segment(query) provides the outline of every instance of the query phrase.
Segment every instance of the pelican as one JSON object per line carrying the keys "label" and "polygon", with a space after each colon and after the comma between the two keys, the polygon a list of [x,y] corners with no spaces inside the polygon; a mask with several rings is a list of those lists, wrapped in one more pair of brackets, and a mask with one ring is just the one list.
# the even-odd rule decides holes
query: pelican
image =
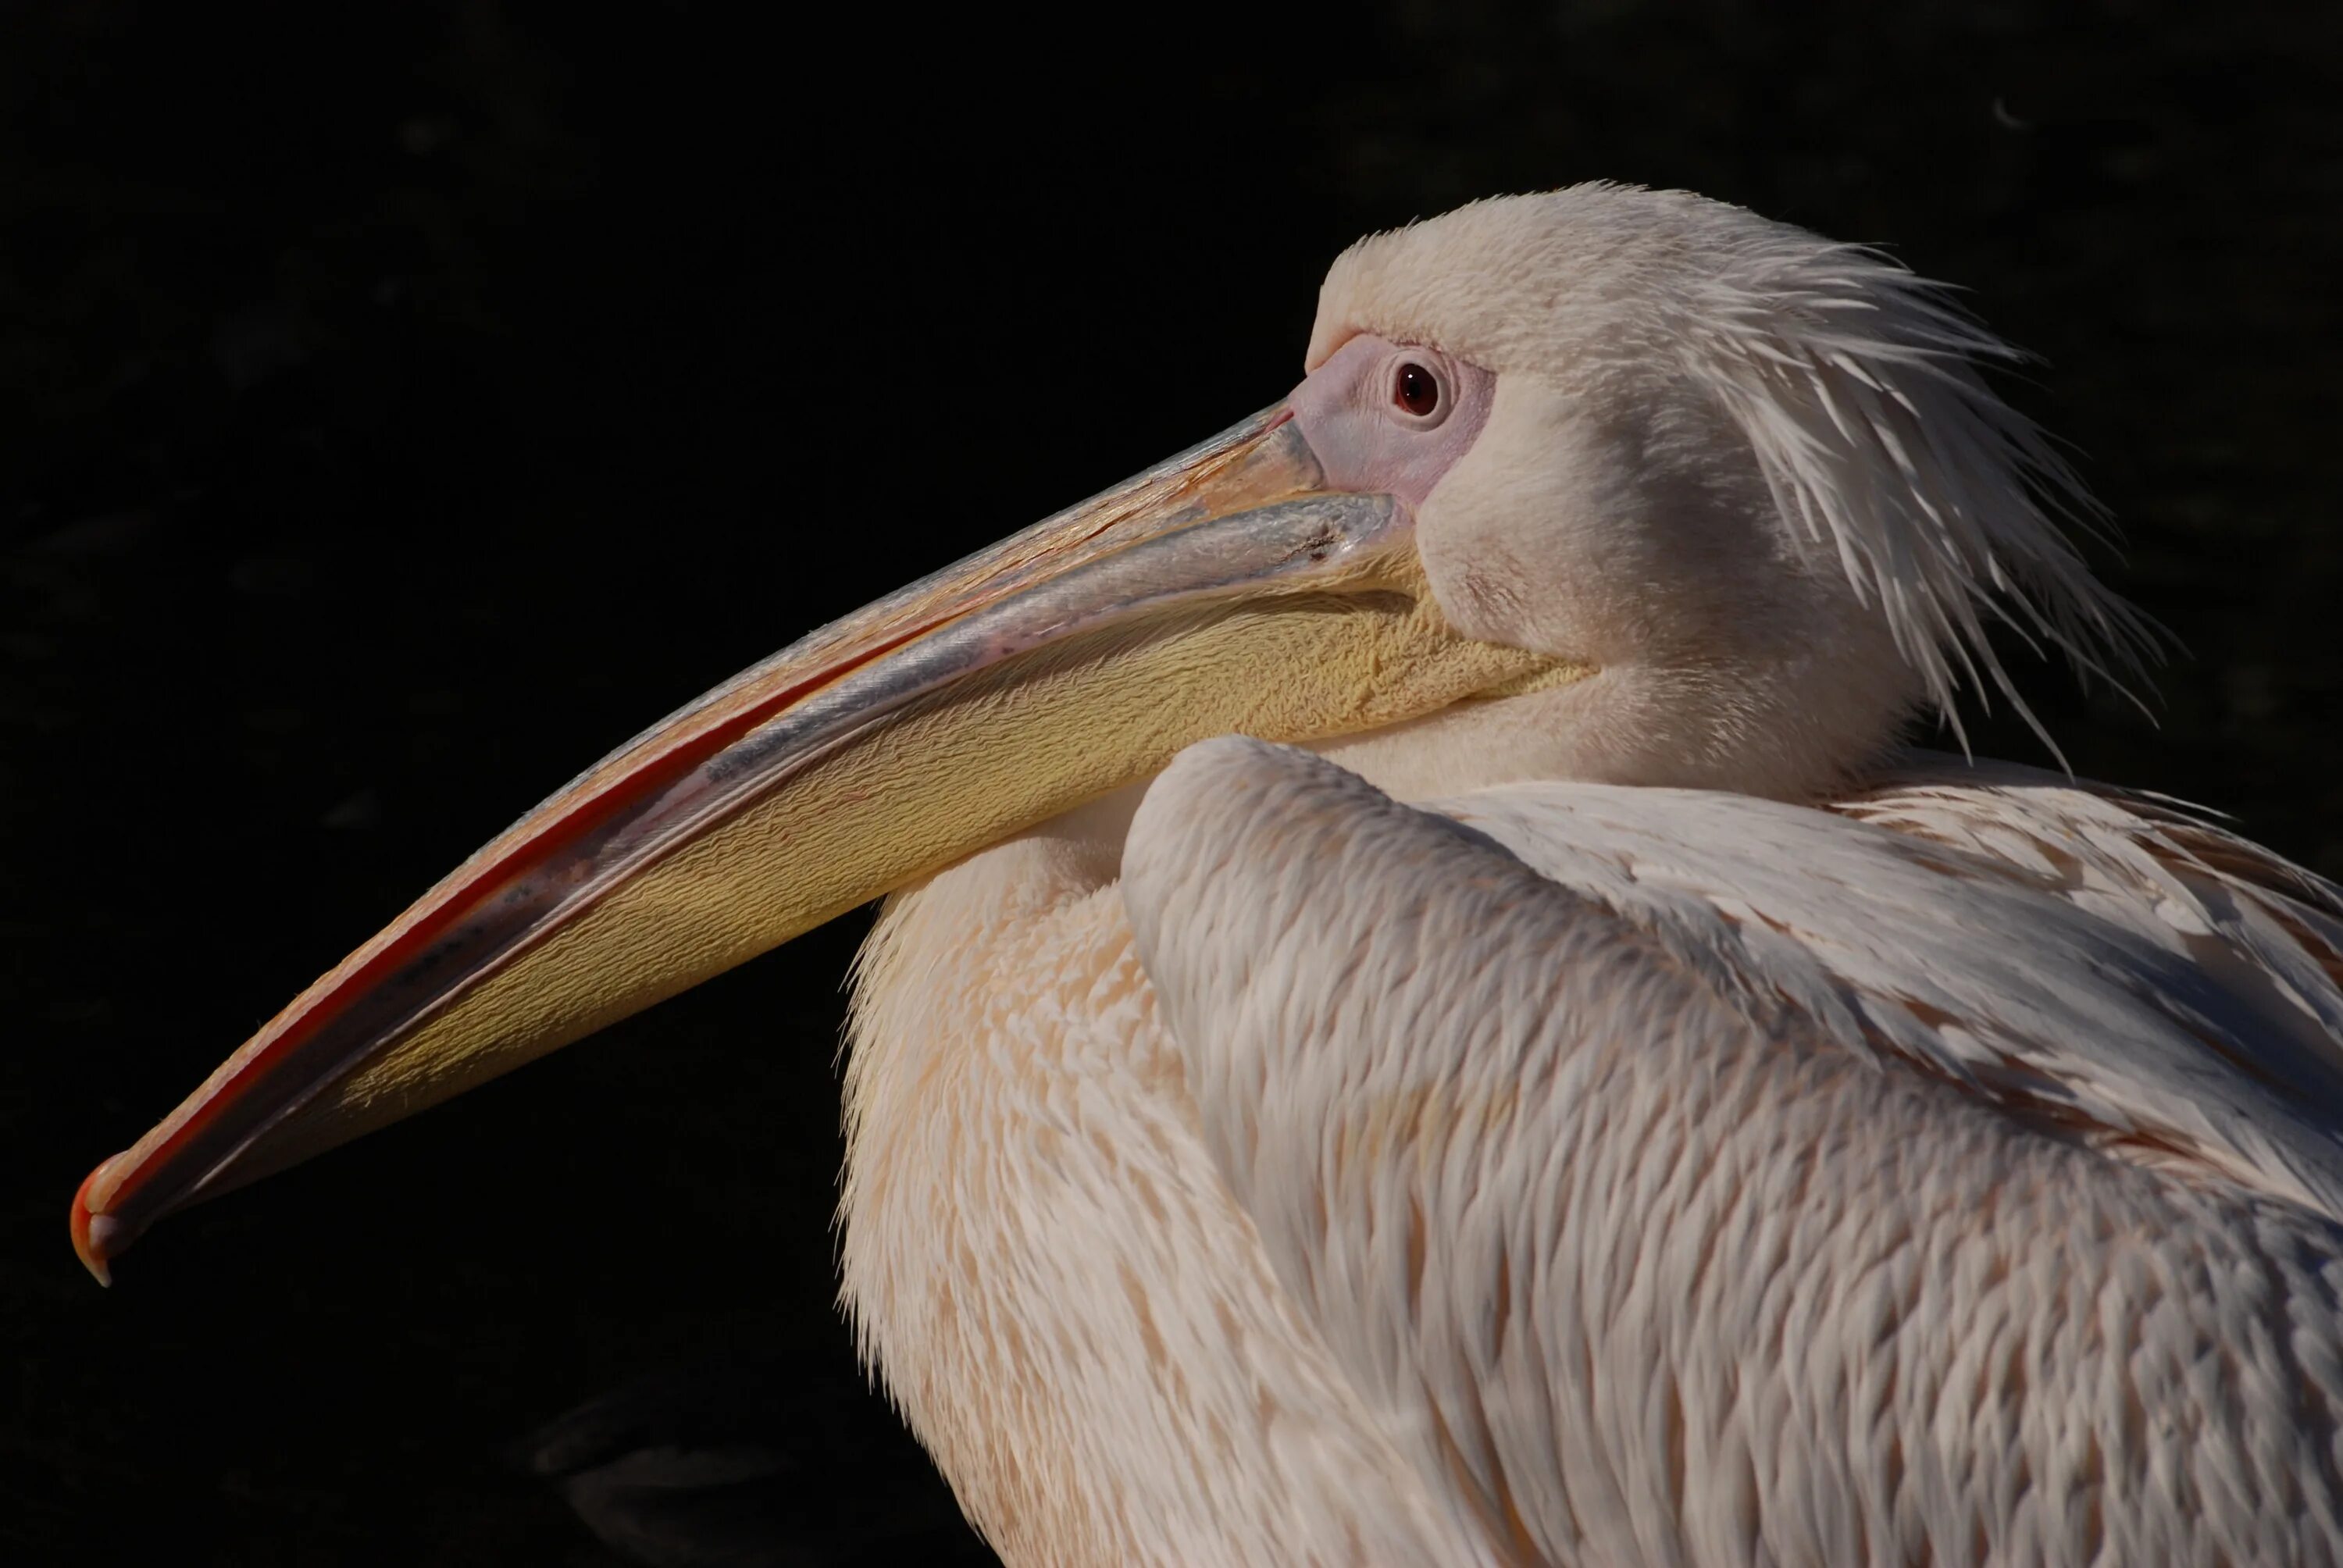
{"label": "pelican", "polygon": [[1903,747],[1911,726],[1975,696],[2018,699],[1986,634],[1997,622],[2118,679],[2153,631],[2087,572],[2066,529],[2095,519],[2067,464],[1979,375],[2008,349],[1894,261],[1694,196],[1600,184],[1483,203],[1359,242],[1325,277],[1301,382],[1283,401],[1170,461],[807,638],[684,708],[552,795],[292,1003],[75,1198],[74,1241],[97,1274],[160,1217],[437,1102],[886,895],[854,977],[840,1292],[864,1351],[975,1523],[1011,1564],[2331,1563],[2343,1518],[2343,892],[2166,799]]}

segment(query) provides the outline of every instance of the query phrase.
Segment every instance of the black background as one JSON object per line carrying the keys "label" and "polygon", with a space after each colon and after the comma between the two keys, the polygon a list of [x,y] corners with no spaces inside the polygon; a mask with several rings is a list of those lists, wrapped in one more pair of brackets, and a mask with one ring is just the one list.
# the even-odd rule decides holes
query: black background
{"label": "black background", "polygon": [[[2053,364],[2007,390],[2071,442],[2130,542],[2094,561],[2192,650],[2164,673],[2158,727],[2039,668],[2023,677],[2081,769],[2205,800],[2330,876],[2343,873],[2333,459],[2343,433],[2336,281],[2343,267],[2343,7],[2145,6],[1405,4],[1313,13],[1151,8],[1055,23],[643,4],[15,5],[0,34],[0,1553],[12,1562],[117,1561],[158,1545],[193,1562],[615,1563],[511,1452],[533,1426],[610,1387],[697,1366],[777,1412],[756,1442],[780,1454],[757,1493],[793,1562],[924,1560],[972,1547],[927,1465],[862,1384],[832,1306],[837,1030],[858,916],[432,1115],[161,1228],[99,1292],[65,1247],[65,1202],[84,1171],[135,1137],[273,1010],[522,809],[641,724],[817,623],[1231,421],[1292,384],[1324,263],[1355,235],[1486,194],[1601,176],[1694,187],[1843,237],[1885,242]],[[2038,761],[2024,733],[1993,721],[1984,749]]]}

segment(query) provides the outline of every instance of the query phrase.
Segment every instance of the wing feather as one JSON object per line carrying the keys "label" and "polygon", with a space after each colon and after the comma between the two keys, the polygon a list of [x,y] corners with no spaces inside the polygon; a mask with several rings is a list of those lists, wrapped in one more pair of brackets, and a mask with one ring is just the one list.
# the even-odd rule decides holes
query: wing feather
{"label": "wing feather", "polygon": [[1520,785],[1460,798],[1443,808],[1493,836],[1544,876],[1602,898],[1631,920],[1667,922],[1684,940],[1736,951],[1745,983],[1774,983],[1849,1050],[1949,1080],[2010,1112],[2125,1159],[2232,1181],[2343,1217],[2343,901],[2330,885],[2166,802],[2091,790],[2035,770],[1946,759],[1914,767],[1827,812],[1725,794],[1576,785]]}
{"label": "wing feather", "polygon": [[[2317,1031],[2321,907],[2264,863],[2167,822],[2179,856],[2091,805],[2020,800],[1956,801],[1947,779],[1907,783],[1834,814],[1725,796],[1576,786],[1509,787],[1417,811],[1306,753],[1227,739],[1191,749],[1150,789],[1126,846],[1124,899],[1214,1158],[1294,1302],[1421,1474],[1519,1562],[2335,1562],[2343,1528],[2343,1231],[2337,1227],[2336,1051]],[[2243,970],[2279,972],[2253,944],[2295,943],[2289,984],[2258,990],[2198,963],[2206,940],[2235,941]]]}

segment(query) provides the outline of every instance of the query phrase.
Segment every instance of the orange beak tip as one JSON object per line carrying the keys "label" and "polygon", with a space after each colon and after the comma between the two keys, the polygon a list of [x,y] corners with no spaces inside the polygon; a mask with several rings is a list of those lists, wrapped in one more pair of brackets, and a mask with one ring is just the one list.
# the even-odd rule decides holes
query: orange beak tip
{"label": "orange beak tip", "polygon": [[91,1190],[106,1168],[103,1163],[89,1173],[75,1192],[71,1207],[70,1224],[72,1239],[76,1255],[101,1286],[111,1286],[109,1261],[127,1241],[121,1234],[121,1222],[108,1215],[92,1213],[86,1202]]}

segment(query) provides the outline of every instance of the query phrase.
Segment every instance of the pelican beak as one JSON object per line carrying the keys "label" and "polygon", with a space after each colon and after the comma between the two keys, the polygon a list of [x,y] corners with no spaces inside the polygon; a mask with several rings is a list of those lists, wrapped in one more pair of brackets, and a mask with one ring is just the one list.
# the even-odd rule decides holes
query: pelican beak
{"label": "pelican beak", "polygon": [[1300,741],[1384,726],[1475,696],[1544,682],[1554,669],[1537,655],[1466,639],[1448,629],[1424,587],[1405,507],[1389,496],[1329,492],[1310,446],[1282,404],[1119,487],[826,628],[711,691],[598,764],[515,824],[287,1007],[136,1144],[91,1172],[71,1209],[74,1245],[96,1276],[157,1218],[425,1108],[633,1013],[1021,829],[1161,769],[1182,746],[1222,733]]}

